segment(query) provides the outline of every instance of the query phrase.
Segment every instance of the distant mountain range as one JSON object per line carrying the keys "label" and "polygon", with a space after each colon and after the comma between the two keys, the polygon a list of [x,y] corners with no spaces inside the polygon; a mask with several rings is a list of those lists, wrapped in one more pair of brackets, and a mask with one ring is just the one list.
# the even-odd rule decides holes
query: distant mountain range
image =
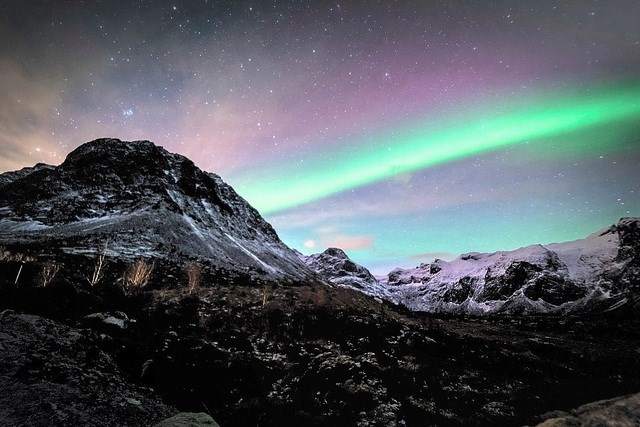
{"label": "distant mountain range", "polygon": [[356,264],[339,248],[331,248],[320,254],[305,256],[287,247],[274,230],[256,211],[216,174],[201,171],[188,158],[170,153],[148,141],[125,142],[115,139],[99,139],[83,145],[71,152],[61,166],[39,165],[0,175],[0,242],[4,245],[53,248],[68,254],[94,256],[102,251],[108,256],[121,259],[150,258],[180,262],[195,260],[213,266],[219,274],[240,273],[249,279],[285,283],[326,283],[349,288],[420,311],[451,314],[596,312],[636,309],[640,279],[640,218],[627,218],[582,240],[548,245],[534,245],[512,251],[488,254],[467,253],[449,262],[440,260],[411,269],[395,269],[384,278],[376,278],[365,268]]}
{"label": "distant mountain range", "polygon": [[492,253],[466,253],[449,262],[441,260],[423,264],[411,269],[395,269],[385,277],[375,278],[361,266],[355,265],[340,251],[331,248],[322,254],[306,257],[306,263],[327,279],[336,285],[353,287],[371,295],[379,296],[417,311],[456,314],[519,313],[553,313],[600,312],[616,310],[636,310],[640,293],[640,218],[623,218],[617,224],[601,230],[583,239],[570,242],[544,245],[532,245],[512,251],[503,251]]}

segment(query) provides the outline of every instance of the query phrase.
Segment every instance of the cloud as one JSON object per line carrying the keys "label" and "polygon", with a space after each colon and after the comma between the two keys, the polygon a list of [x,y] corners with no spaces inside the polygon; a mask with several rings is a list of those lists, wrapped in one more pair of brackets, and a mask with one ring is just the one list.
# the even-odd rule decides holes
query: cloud
{"label": "cloud", "polygon": [[53,144],[47,144],[48,123],[56,97],[59,92],[59,86],[54,84],[54,80],[44,80],[28,74],[17,64],[9,59],[0,57],[0,113],[0,171],[15,169],[25,166],[25,158],[32,156],[34,163],[40,161],[51,162],[59,157],[57,149]]}
{"label": "cloud", "polygon": [[347,251],[351,250],[368,249],[373,248],[376,239],[372,236],[355,236],[343,235],[337,234],[339,235],[334,235],[323,237],[322,242],[325,247],[336,247]]}

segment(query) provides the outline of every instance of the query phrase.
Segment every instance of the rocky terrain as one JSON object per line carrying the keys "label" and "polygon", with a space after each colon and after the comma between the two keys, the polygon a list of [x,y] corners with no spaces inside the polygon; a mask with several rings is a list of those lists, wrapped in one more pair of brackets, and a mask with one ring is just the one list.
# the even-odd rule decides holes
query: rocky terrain
{"label": "rocky terrain", "polygon": [[545,414],[541,417],[545,420],[538,425],[540,427],[561,427],[584,426],[603,426],[607,425],[624,426],[635,426],[640,425],[640,394],[625,396],[586,404],[567,412],[559,411],[555,411]]}
{"label": "rocky terrain", "polygon": [[129,381],[115,362],[113,356],[102,349],[114,344],[108,335],[100,335],[90,330],[73,328],[39,316],[20,314],[5,309],[0,315],[0,372],[0,419],[3,426],[95,425],[108,426],[133,424],[138,425],[150,425],[176,412],[147,387]]}
{"label": "rocky terrain", "polygon": [[338,286],[350,288],[360,291],[368,295],[385,298],[391,298],[387,288],[364,267],[354,262],[347,256],[345,252],[338,248],[328,248],[324,252],[308,256],[298,253],[298,255],[309,268],[314,271],[321,277],[331,283]]}
{"label": "rocky terrain", "polygon": [[[349,289],[324,285],[269,287],[226,285],[204,286],[190,294],[187,289],[143,290],[128,296],[107,282],[98,289],[74,288],[62,278],[47,287],[14,287],[11,280],[2,283],[2,307],[38,315],[34,317],[9,313],[0,340],[2,348],[17,348],[11,353],[3,353],[4,367],[16,362],[12,354],[47,354],[47,361],[28,360],[2,372],[3,382],[25,388],[37,380],[47,384],[37,392],[5,394],[4,408],[24,408],[20,413],[4,412],[4,425],[21,425],[26,415],[45,418],[84,411],[82,395],[100,399],[105,408],[123,404],[128,425],[145,425],[157,408],[210,413],[220,425],[513,425],[537,422],[539,415],[554,410],[568,410],[586,402],[634,392],[640,388],[639,322],[635,319],[599,318],[512,317],[499,320],[439,318],[411,313]],[[13,338],[24,319],[41,326],[51,338],[42,340],[28,332]],[[78,361],[68,361],[74,347],[67,347],[68,335],[84,340]],[[82,416],[99,418],[101,412],[95,409]],[[59,387],[65,391],[57,394],[50,387]],[[96,379],[88,384],[81,375]]]}
{"label": "rocky terrain", "polygon": [[[448,263],[439,262],[418,268],[421,276],[400,270],[382,284],[336,248],[317,256],[301,257],[279,240],[274,230],[217,176],[197,170],[187,159],[166,152],[150,143],[98,140],[76,149],[60,167],[40,165],[0,177],[0,425],[47,425],[144,426],[196,420],[204,425],[233,426],[324,425],[366,426],[517,425],[542,423],[548,414],[579,416],[571,409],[590,402],[640,391],[640,323],[634,301],[639,243],[637,220],[630,219],[589,238],[594,252],[585,258],[580,242],[489,255],[473,254]],[[396,304],[403,291],[416,290],[416,305],[455,289],[433,279],[454,276],[463,266],[481,279],[471,284],[474,297],[497,287],[495,305],[504,308],[511,297],[539,289],[538,304],[563,308],[563,299],[585,286],[591,271],[606,271],[599,283],[606,305],[584,304],[585,310],[495,310],[501,316],[470,316],[471,310],[422,313],[409,303]]]}

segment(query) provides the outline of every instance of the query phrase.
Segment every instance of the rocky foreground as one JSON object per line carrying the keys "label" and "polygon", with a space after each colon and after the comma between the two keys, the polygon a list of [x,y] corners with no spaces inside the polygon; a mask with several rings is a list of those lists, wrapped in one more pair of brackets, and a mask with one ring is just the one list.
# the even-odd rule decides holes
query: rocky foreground
{"label": "rocky foreground", "polygon": [[[640,390],[640,322],[632,318],[595,317],[585,318],[572,317],[437,318],[415,314],[349,289],[325,286],[277,286],[205,285],[191,292],[185,287],[154,289],[154,284],[127,295],[112,281],[92,288],[67,281],[62,274],[46,287],[14,284],[9,271],[17,266],[4,262],[0,307],[4,311],[0,323],[0,381],[2,385],[0,423],[4,425],[43,425],[62,424],[108,426],[119,425],[151,425],[179,411],[209,413],[222,427],[241,425],[382,425],[386,426],[463,425],[517,425],[538,423],[542,414]],[[76,260],[74,264],[79,269],[91,267]]]}

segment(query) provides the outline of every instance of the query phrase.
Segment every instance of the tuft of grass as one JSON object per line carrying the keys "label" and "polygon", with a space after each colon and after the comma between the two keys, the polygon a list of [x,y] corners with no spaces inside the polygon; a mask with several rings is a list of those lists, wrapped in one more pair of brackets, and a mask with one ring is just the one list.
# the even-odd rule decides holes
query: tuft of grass
{"label": "tuft of grass", "polygon": [[36,259],[31,256],[21,253],[12,253],[8,251],[2,251],[4,255],[2,256],[7,256],[2,260],[9,261],[19,262],[20,266],[17,273],[14,281],[14,285],[18,285],[19,280],[24,266],[26,263],[34,261]]}
{"label": "tuft of grass", "polygon": [[146,287],[149,283],[155,264],[144,259],[138,259],[127,267],[122,278],[122,283],[123,289],[126,294],[132,294]]}

